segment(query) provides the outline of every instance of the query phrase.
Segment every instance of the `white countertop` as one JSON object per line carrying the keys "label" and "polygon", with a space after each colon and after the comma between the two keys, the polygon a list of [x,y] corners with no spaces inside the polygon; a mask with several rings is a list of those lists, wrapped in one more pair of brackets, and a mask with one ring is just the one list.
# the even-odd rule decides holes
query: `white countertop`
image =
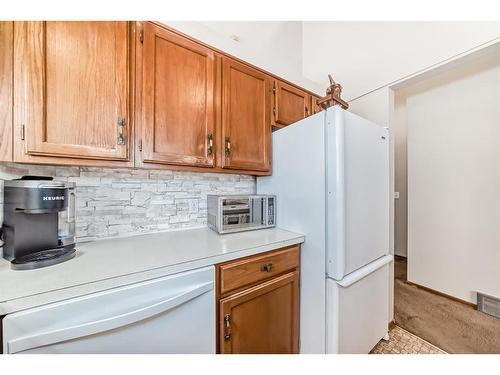
{"label": "white countertop", "polygon": [[104,240],[78,244],[76,257],[64,263],[35,270],[16,271],[10,269],[10,263],[3,259],[0,260],[0,315],[44,304],[120,286],[197,268],[304,242],[303,235],[276,228],[220,235],[207,228],[199,228]]}

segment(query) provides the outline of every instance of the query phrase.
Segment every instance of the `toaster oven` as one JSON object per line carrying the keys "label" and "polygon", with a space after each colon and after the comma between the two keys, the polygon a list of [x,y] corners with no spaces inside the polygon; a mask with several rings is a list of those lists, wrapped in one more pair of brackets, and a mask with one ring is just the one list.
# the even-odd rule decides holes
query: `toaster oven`
{"label": "toaster oven", "polygon": [[219,234],[275,227],[276,197],[272,195],[207,195],[208,226]]}

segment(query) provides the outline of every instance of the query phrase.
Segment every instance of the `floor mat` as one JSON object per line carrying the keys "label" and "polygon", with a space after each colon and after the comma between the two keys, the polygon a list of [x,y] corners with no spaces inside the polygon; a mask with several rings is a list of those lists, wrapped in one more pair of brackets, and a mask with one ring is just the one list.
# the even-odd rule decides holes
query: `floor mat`
{"label": "floor mat", "polygon": [[382,340],[373,348],[370,354],[446,354],[445,352],[424,340],[397,326],[394,326],[389,332],[389,341]]}

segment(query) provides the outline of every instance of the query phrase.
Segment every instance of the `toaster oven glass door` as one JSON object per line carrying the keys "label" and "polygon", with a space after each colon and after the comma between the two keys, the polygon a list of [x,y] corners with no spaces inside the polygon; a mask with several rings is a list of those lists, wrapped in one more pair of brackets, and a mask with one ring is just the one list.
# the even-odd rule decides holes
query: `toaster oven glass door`
{"label": "toaster oven glass door", "polygon": [[266,225],[266,209],[265,205],[266,199],[258,197],[248,197],[250,198],[224,199],[222,207],[222,219],[223,231],[241,228],[257,227]]}

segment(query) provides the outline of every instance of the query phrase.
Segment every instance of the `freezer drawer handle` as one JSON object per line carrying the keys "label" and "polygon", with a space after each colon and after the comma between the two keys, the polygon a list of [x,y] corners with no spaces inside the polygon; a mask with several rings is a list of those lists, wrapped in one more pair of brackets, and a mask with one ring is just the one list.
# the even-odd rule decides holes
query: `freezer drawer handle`
{"label": "freezer drawer handle", "polygon": [[389,263],[393,260],[393,256],[389,254],[378,259],[356,271],[353,272],[346,276],[341,280],[336,283],[344,288],[346,288],[356,283],[362,279],[367,276]]}
{"label": "freezer drawer handle", "polygon": [[183,290],[178,294],[156,303],[139,309],[99,320],[81,324],[56,330],[18,338],[11,340],[7,342],[9,353],[14,353],[38,347],[74,339],[114,329],[147,319],[153,316],[174,308],[187,302],[213,289],[214,285],[213,280],[202,284],[198,284],[194,287],[187,290]]}

